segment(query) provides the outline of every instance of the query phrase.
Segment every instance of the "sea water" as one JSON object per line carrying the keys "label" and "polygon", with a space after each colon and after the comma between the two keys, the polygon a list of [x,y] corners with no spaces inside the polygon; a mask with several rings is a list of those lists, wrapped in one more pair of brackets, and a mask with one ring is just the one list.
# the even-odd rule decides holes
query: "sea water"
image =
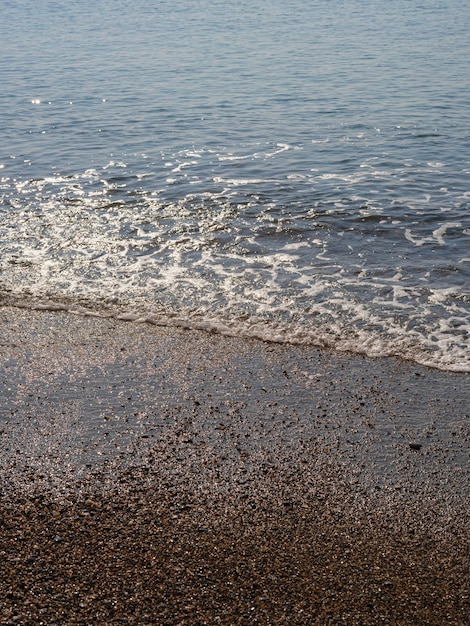
{"label": "sea water", "polygon": [[48,308],[162,324],[179,325],[268,340],[326,346],[372,355],[397,355],[443,369],[470,372],[470,0],[338,0],[237,0],[105,1],[0,0],[0,303],[35,308]]}

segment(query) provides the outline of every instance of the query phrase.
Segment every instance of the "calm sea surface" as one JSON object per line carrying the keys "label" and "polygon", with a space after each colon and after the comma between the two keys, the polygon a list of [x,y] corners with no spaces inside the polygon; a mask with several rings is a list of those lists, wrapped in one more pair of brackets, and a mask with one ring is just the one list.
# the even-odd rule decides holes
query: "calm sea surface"
{"label": "calm sea surface", "polygon": [[470,372],[470,0],[439,0],[327,0],[175,0],[95,1],[0,0],[0,303],[76,311],[215,330],[228,334],[335,347],[373,355],[398,355],[444,369]]}

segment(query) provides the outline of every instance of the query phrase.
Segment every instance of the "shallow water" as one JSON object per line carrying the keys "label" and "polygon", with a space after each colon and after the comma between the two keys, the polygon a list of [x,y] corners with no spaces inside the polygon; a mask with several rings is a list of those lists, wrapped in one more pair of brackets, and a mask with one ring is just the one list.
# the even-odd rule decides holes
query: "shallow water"
{"label": "shallow water", "polygon": [[2,334],[0,358],[0,457],[1,493],[33,493],[44,490],[59,494],[74,492],[78,485],[102,472],[100,479],[114,487],[126,469],[146,467],[173,486],[175,477],[192,482],[195,494],[205,486],[211,494],[220,490],[229,496],[243,484],[248,488],[265,480],[267,469],[283,468],[285,476],[308,467],[311,477],[329,476],[375,493],[380,488],[417,495],[420,502],[436,487],[439,491],[438,501],[461,503],[468,497],[470,423],[469,404],[470,376],[440,371],[395,359],[372,359],[308,347],[275,345],[253,340],[220,337],[214,334],[166,328],[159,329],[57,313],[22,311],[6,307],[0,311]]}
{"label": "shallow water", "polygon": [[3,86],[0,96],[0,302],[36,307],[51,307],[216,330],[228,334],[335,347],[373,355],[397,355],[443,369],[470,371],[469,130],[469,2],[353,2],[237,2],[116,2],[91,4],[2,2],[0,77]]}

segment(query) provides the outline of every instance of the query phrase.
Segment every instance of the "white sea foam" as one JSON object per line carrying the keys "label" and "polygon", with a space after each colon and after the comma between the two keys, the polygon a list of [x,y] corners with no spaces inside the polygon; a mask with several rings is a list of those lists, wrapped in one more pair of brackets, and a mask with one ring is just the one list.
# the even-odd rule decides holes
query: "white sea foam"
{"label": "white sea foam", "polygon": [[443,224],[437,229],[433,231],[433,237],[438,241],[439,245],[445,245],[445,241],[444,237],[450,228],[461,228],[462,224],[459,222],[449,222]]}
{"label": "white sea foam", "polygon": [[[364,353],[370,356],[402,356],[430,366],[457,371],[470,371],[470,353],[468,347],[470,324],[468,313],[454,298],[459,293],[455,288],[433,289],[421,308],[417,306],[420,296],[419,289],[395,284],[381,296],[380,290],[386,288],[386,282],[375,285],[376,294],[370,304],[354,301],[354,285],[363,290],[363,281],[344,278],[339,267],[333,281],[323,277],[315,277],[316,266],[297,267],[299,258],[286,252],[274,255],[258,255],[254,264],[252,260],[231,253],[232,266],[227,259],[206,249],[191,269],[185,261],[182,249],[168,249],[170,253],[163,266],[153,263],[151,257],[140,257],[134,260],[139,270],[131,272],[128,263],[109,254],[96,258],[95,263],[99,265],[98,281],[101,272],[106,271],[106,291],[96,292],[96,282],[89,283],[78,275],[58,272],[60,259],[41,264],[41,250],[31,251],[30,257],[31,264],[26,273],[18,266],[19,273],[25,278],[35,277],[27,286],[28,296],[16,282],[10,282],[10,291],[2,297],[2,301],[46,310],[65,310],[81,315],[113,316],[121,320],[166,325],[175,325],[214,331],[229,335],[252,337],[270,341],[308,344]],[[447,318],[427,318],[426,308],[430,305],[446,306],[449,311]],[[173,299],[168,306],[152,304],[151,293],[172,295]],[[189,308],[174,308],[177,300],[193,302]],[[45,286],[53,298],[44,300]],[[31,272],[38,260],[40,273]],[[114,267],[112,281],[108,268]],[[202,274],[198,276],[194,273],[200,266]],[[60,300],[65,294],[70,302]],[[126,304],[131,296],[133,305]]]}
{"label": "white sea foam", "polygon": [[[342,168],[323,165],[318,152],[310,153],[311,162],[301,163],[302,151],[287,144],[244,146],[233,150],[183,149],[165,154],[145,167],[141,160],[134,169],[129,158],[107,160],[105,166],[88,167],[69,176],[56,174],[36,179],[4,177],[1,193],[8,201],[0,211],[0,302],[87,315],[111,316],[123,321],[187,327],[271,341],[333,347],[374,356],[396,355],[447,370],[470,371],[468,256],[460,241],[470,233],[460,191],[424,193],[407,179],[403,167],[388,170],[379,158]],[[441,212],[443,195],[453,214],[445,222]],[[391,191],[380,191],[380,184],[390,185]],[[197,168],[197,178],[189,175]]]}
{"label": "white sea foam", "polygon": [[423,246],[425,243],[432,242],[434,238],[430,237],[427,237],[421,238],[414,236],[409,228],[406,228],[404,231],[405,238],[416,246],[419,247]]}
{"label": "white sea foam", "polygon": [[243,179],[231,178],[227,179],[218,176],[213,178],[213,181],[217,183],[222,183],[235,186],[243,186],[255,184],[259,184],[269,182],[274,182],[264,179],[255,178],[253,179]]}
{"label": "white sea foam", "polygon": [[[432,367],[458,372],[470,372],[470,361],[466,345],[448,334],[452,325],[444,324],[438,329],[434,329],[428,340],[428,345],[423,345],[421,333],[413,331],[405,332],[393,322],[393,318],[388,319],[390,325],[385,333],[377,334],[368,329],[345,330],[342,325],[331,320],[327,326],[318,323],[319,316],[325,311],[326,307],[318,306],[311,313],[316,321],[312,327],[279,323],[268,323],[264,320],[219,316],[213,314],[205,316],[199,312],[189,311],[177,315],[157,314],[153,312],[142,314],[128,312],[112,315],[119,320],[137,323],[146,323],[165,326],[178,326],[190,329],[217,332],[224,335],[255,338],[266,341],[307,345],[333,348],[337,350],[361,353],[371,357],[399,356]],[[73,307],[68,308],[64,305],[45,303],[34,305],[34,308],[54,311],[67,310],[74,314],[88,315],[111,316],[109,312],[91,313],[87,308]],[[366,308],[360,306],[355,313],[355,318],[373,325],[373,321],[383,323],[369,314]],[[470,324],[466,324],[464,331],[470,331]],[[464,327],[463,319],[459,326]]]}
{"label": "white sea foam", "polygon": [[218,155],[218,160],[223,162],[224,161],[242,161],[248,159],[253,157],[251,155],[247,155],[237,156],[230,154],[226,155]]}
{"label": "white sea foam", "polygon": [[189,161],[180,163],[175,167],[172,170],[173,173],[177,173],[181,171],[185,168],[187,168],[198,164],[198,161]]}
{"label": "white sea foam", "polygon": [[433,303],[441,303],[447,301],[449,297],[455,295],[459,291],[455,288],[443,288],[441,289],[434,289],[430,291],[429,301]]}

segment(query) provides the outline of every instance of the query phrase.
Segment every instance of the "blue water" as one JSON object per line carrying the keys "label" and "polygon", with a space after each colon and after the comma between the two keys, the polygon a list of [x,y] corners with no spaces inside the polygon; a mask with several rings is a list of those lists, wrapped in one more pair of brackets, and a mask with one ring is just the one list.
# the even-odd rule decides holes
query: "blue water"
{"label": "blue water", "polygon": [[165,324],[173,324],[271,340],[321,345],[373,355],[397,355],[443,369],[470,372],[470,0],[386,1],[257,0],[233,2],[197,0],[74,3],[70,1],[1,1],[0,33],[0,302],[35,308],[53,308]]}

